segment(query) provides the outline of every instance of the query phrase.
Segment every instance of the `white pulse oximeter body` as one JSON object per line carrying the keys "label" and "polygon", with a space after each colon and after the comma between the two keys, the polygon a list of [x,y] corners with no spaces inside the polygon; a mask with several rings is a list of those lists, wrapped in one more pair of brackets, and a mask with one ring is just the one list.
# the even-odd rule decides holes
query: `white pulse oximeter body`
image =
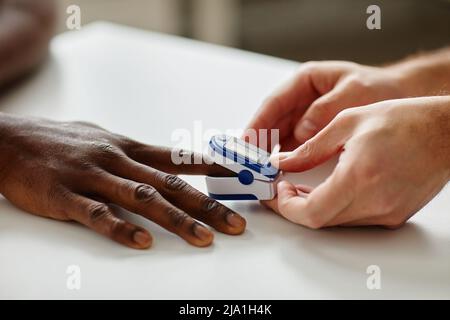
{"label": "white pulse oximeter body", "polygon": [[206,177],[207,189],[210,197],[219,200],[268,200],[273,199],[276,195],[276,184],[280,175],[280,171],[269,163],[269,153],[237,138],[225,135],[217,135],[212,137],[209,143],[209,154],[215,163],[228,169],[236,173],[236,177]]}

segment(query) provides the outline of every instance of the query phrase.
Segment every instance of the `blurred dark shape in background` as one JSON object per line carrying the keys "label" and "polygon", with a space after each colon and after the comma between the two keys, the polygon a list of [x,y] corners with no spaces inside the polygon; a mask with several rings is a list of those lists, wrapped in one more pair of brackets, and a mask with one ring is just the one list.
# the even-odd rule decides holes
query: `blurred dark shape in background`
{"label": "blurred dark shape in background", "polygon": [[[351,60],[363,63],[382,63],[394,60],[415,52],[450,45],[450,1],[438,0],[386,0],[378,1],[356,0],[281,0],[276,1],[264,0],[246,0],[247,4],[244,14],[241,43],[243,48],[296,60],[313,60],[334,59]],[[366,20],[369,15],[365,11],[370,4],[377,4],[381,10],[381,30],[369,30],[366,26]]]}
{"label": "blurred dark shape in background", "polygon": [[[260,0],[59,0],[61,16],[60,31],[66,31],[64,23],[66,7],[71,4],[79,4],[82,10],[82,23],[98,20],[108,20],[141,28],[174,34],[299,61],[332,59],[349,60],[370,64],[386,63],[413,53],[450,45],[450,0]],[[370,30],[366,27],[367,7],[374,4],[381,8],[381,30]]]}

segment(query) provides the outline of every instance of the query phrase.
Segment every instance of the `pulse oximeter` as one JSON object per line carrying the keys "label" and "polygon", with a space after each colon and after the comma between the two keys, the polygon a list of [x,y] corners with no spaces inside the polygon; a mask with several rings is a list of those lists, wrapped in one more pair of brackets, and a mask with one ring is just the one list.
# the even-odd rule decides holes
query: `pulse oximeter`
{"label": "pulse oximeter", "polygon": [[212,137],[209,143],[209,155],[215,163],[236,173],[236,177],[206,177],[207,190],[210,197],[219,200],[268,200],[273,199],[276,195],[276,184],[280,175],[280,171],[271,165],[269,161],[270,154],[261,149],[235,137],[224,135],[217,135]]}

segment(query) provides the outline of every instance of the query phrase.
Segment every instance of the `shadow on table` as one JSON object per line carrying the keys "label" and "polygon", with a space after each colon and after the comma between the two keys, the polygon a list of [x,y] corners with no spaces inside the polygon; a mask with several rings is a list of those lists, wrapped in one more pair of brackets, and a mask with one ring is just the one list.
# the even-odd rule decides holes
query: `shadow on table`
{"label": "shadow on table", "polygon": [[[383,298],[427,296],[432,299],[443,295],[450,296],[450,236],[438,236],[432,233],[432,229],[423,227],[411,221],[398,230],[390,230],[379,227],[369,227],[351,228],[337,227],[318,230],[313,230],[293,224],[270,212],[260,212],[257,217],[252,217],[249,222],[249,230],[257,230],[259,236],[264,233],[264,243],[257,241],[246,243],[246,250],[258,250],[261,246],[270,247],[280,253],[280,258],[302,279],[306,278],[324,288],[324,292],[333,292],[340,297],[355,298],[355,292],[361,293],[360,298],[376,297],[380,290],[367,290],[366,283],[368,276],[367,267],[373,265],[379,266],[381,270]],[[423,288],[424,292],[417,292],[418,287]],[[446,214],[443,212],[435,212],[432,214]],[[408,288],[415,288],[409,292]],[[278,277],[274,272],[273,277]]]}
{"label": "shadow on table", "polygon": [[[430,230],[412,222],[397,230],[390,230],[379,227],[346,228],[338,227],[314,230],[298,226],[267,210],[258,209],[256,204],[237,204],[232,207],[239,212],[252,211],[248,217],[250,237],[253,237],[252,230],[257,230],[257,236],[264,235],[267,247],[274,243],[282,246],[272,248],[280,251],[281,258],[297,272],[302,278],[307,277],[329,291],[338,293],[341,297],[346,295],[353,297],[352,290],[357,290],[373,298],[375,290],[367,290],[366,283],[368,276],[367,266],[376,265],[380,267],[385,290],[382,297],[405,297],[409,294],[418,296],[417,292],[400,292],[403,287],[393,288],[397,285],[407,288],[414,282],[416,287],[431,288],[425,295],[433,298],[433,288],[440,288],[440,295],[446,291],[450,297],[450,233],[444,238],[438,236]],[[301,174],[289,177],[290,181],[316,186],[334,169],[336,158],[320,167]],[[442,215],[448,214],[445,210],[446,206],[429,205],[418,214],[423,215],[437,214]],[[250,250],[258,250],[257,246],[261,246],[261,241],[247,243],[246,248]],[[432,200],[439,203],[441,195]],[[349,275],[343,278],[335,275]]]}
{"label": "shadow on table", "polygon": [[118,215],[126,218],[127,220],[142,226],[151,232],[154,240],[153,247],[149,250],[137,250],[128,248],[117,243],[75,222],[64,222],[32,215],[17,209],[5,199],[0,196],[0,236],[7,237],[10,233],[14,239],[18,238],[35,243],[43,243],[47,246],[59,247],[63,246],[67,249],[74,249],[82,251],[93,256],[115,258],[131,258],[156,254],[161,255],[181,255],[185,254],[189,255],[210,252],[214,248],[197,248],[187,244],[184,240],[142,217],[126,212],[125,210],[116,208],[115,210]]}

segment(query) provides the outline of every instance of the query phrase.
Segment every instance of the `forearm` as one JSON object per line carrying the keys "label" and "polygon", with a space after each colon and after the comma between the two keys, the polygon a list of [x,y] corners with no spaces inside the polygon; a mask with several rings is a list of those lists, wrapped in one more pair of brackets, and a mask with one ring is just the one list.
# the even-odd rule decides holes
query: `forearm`
{"label": "forearm", "polygon": [[446,95],[450,95],[450,46],[442,49],[427,53],[412,56],[406,59],[388,67],[389,68],[401,75],[402,85],[407,96],[414,97],[423,96]]}
{"label": "forearm", "polygon": [[[422,120],[425,125],[426,123],[427,131],[430,132],[429,145],[431,148],[431,152],[435,152],[435,159],[442,159],[444,168],[446,168],[447,174],[447,180],[450,181],[450,95],[446,95],[448,96],[432,97],[428,98],[434,103],[431,103],[429,109],[422,114],[427,118]],[[431,119],[430,123],[425,119]]]}
{"label": "forearm", "polygon": [[443,129],[444,135],[445,147],[444,151],[446,155],[447,163],[447,167],[449,172],[449,176],[448,180],[450,181],[450,95],[448,96],[447,97],[447,102],[443,109],[444,109],[444,113],[445,115],[442,120],[441,118],[441,122]]}
{"label": "forearm", "polygon": [[55,18],[54,0],[0,0],[0,87],[14,80],[28,72],[32,69],[44,59],[47,53],[49,41],[53,33]]}

